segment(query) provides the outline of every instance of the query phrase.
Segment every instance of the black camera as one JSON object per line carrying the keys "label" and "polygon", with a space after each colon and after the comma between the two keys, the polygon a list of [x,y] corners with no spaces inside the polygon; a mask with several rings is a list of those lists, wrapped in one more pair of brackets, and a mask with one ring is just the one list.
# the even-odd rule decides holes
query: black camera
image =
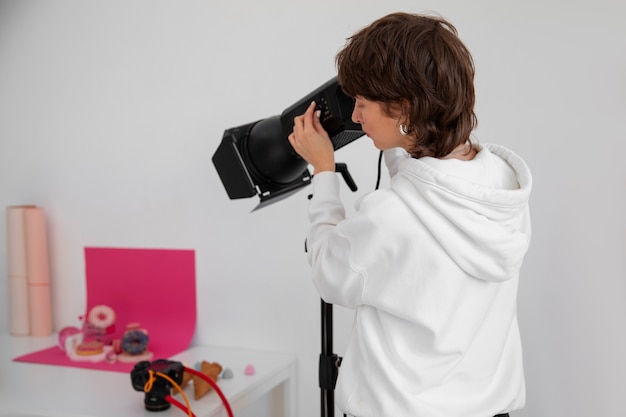
{"label": "black camera", "polygon": [[[156,375],[156,373],[161,373],[172,379],[175,383],[180,385],[183,379],[184,365],[179,362],[164,359],[160,359],[152,362],[146,361],[137,362],[131,372],[131,380],[133,388],[138,391],[145,391],[145,396],[144,403],[146,409],[150,411],[160,411],[168,409],[171,405],[166,399],[170,392],[173,385],[166,378]],[[146,385],[151,379],[150,372],[151,370],[154,374],[148,391],[145,390]]]}

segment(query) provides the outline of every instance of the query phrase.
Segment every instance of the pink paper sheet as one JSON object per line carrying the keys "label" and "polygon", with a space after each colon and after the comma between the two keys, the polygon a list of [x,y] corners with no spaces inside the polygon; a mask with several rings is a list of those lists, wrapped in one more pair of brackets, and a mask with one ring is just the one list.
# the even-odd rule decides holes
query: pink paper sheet
{"label": "pink paper sheet", "polygon": [[[153,359],[170,357],[186,349],[190,344],[196,324],[195,261],[195,254],[193,250],[96,248],[95,248],[85,248],[87,303],[87,313],[93,306],[104,304],[113,308],[116,314],[116,328],[113,337],[120,339],[129,323],[137,323],[148,331],[149,339],[148,349],[154,353]],[[133,363],[82,362],[72,361],[55,345],[50,348],[24,355],[14,359],[15,361],[125,372],[129,372],[134,367]]]}

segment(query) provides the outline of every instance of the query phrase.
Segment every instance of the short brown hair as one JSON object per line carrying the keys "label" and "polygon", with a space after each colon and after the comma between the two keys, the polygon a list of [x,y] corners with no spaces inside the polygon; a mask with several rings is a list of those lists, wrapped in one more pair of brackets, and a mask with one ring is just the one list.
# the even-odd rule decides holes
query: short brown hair
{"label": "short brown hair", "polygon": [[348,38],[346,44],[336,57],[339,82],[346,94],[353,97],[360,96],[366,99],[380,102],[389,116],[403,115],[407,116],[409,132],[414,139],[414,144],[410,152],[416,158],[424,156],[442,157],[451,152],[456,146],[469,140],[471,133],[478,123],[474,110],[475,99],[474,88],[474,63],[469,51],[458,37],[456,28],[443,18],[405,13],[393,13],[377,20]]}

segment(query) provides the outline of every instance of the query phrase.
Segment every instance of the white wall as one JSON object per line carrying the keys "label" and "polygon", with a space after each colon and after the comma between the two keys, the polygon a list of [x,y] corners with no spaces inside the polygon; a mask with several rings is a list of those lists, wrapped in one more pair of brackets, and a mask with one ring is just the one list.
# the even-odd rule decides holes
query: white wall
{"label": "white wall", "polygon": [[[310,282],[302,245],[307,225],[306,190],[272,207],[250,214],[257,200],[229,201],[210,160],[224,129],[276,114],[335,74],[333,56],[352,32],[387,12],[436,10],[454,23],[476,58],[480,141],[507,144],[527,159],[535,178],[533,199],[534,239],[522,274],[519,303],[527,372],[528,406],[515,416],[610,416],[623,414],[626,337],[626,222],[624,118],[626,114],[626,31],[624,7],[613,1],[427,1],[321,0],[316,2],[280,0],[178,1],[4,1],[0,1],[0,206],[33,202],[46,208],[49,223],[55,328],[74,323],[84,308],[84,246],[100,246],[195,249],[197,261],[199,323],[194,342],[296,352],[298,359],[299,417],[318,416],[317,359],[319,352],[319,300]],[[338,160],[347,162],[362,193],[374,188],[377,154],[366,138],[338,151]],[[351,312],[335,308],[336,353],[341,354],[351,322]],[[6,271],[6,241],[0,238],[0,268]],[[0,329],[8,331],[7,308],[0,312]],[[7,305],[6,285],[0,285],[0,305]],[[349,205],[357,197],[344,188]],[[0,222],[0,235],[6,235],[6,222]]]}

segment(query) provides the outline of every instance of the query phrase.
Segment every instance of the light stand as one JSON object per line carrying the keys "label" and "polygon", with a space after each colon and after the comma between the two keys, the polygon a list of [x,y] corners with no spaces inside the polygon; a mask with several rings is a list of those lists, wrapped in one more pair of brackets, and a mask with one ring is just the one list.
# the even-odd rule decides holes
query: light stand
{"label": "light stand", "polygon": [[320,409],[322,417],[334,417],[334,390],[341,358],[337,355],[333,353],[333,306],[321,300],[321,351],[319,365],[319,380],[321,399]]}
{"label": "light stand", "polygon": [[[284,111],[279,115],[228,129],[224,133],[222,140],[212,159],[214,165],[230,199],[248,198],[257,195],[260,199],[260,203],[253,211],[283,199],[293,194],[311,182],[311,176],[307,168],[308,164],[292,148],[287,138],[292,131],[294,117],[303,114],[313,100],[317,104],[316,110],[320,110],[320,122],[330,137],[334,151],[365,135],[360,125],[353,122],[351,118],[354,107],[354,100],[343,93],[336,77],[334,77]],[[321,392],[321,417],[334,417],[334,391],[341,359],[333,352],[333,326],[332,305],[321,300],[321,352],[319,362],[319,384]],[[357,188],[348,171],[346,164],[336,163],[336,172],[340,173],[352,191],[356,192]]]}
{"label": "light stand", "polygon": [[[321,417],[334,417],[334,391],[342,358],[333,352],[333,305],[328,303],[321,299],[321,351],[318,369],[319,374],[320,402]],[[337,162],[335,171],[341,174],[351,190],[356,191],[357,187],[349,173],[345,164]],[[305,243],[305,253],[307,248]]]}

